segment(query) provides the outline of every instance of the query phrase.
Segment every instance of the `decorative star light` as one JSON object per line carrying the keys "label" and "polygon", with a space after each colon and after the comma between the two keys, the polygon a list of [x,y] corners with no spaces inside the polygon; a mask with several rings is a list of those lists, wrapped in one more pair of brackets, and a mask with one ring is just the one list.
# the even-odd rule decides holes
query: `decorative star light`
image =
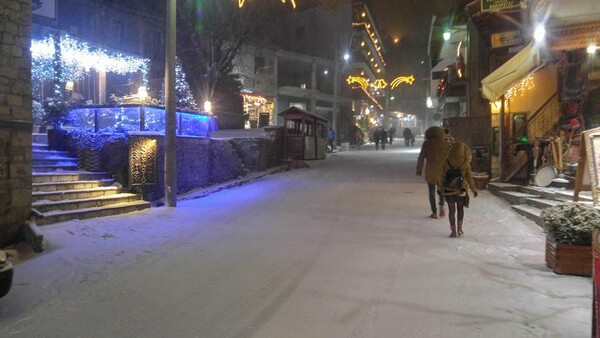
{"label": "decorative star light", "polygon": [[367,90],[366,89],[369,85],[368,79],[362,77],[350,76],[346,79],[348,85],[355,83],[357,83],[363,90]]}
{"label": "decorative star light", "polygon": [[414,83],[415,79],[416,78],[412,75],[408,76],[401,76],[394,79],[391,83],[390,88],[393,89],[394,89],[402,83],[406,83],[410,85],[411,85]]}

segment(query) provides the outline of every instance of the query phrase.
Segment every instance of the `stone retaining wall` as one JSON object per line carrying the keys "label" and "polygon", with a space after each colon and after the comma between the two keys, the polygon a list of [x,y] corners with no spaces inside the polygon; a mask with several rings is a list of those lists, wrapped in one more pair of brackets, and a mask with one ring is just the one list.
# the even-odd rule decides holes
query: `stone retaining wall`
{"label": "stone retaining wall", "polygon": [[[263,171],[269,168],[280,164],[281,154],[281,138],[215,139],[187,137],[177,137],[177,185],[178,193],[183,193],[192,190],[228,181],[246,176],[250,172]],[[139,137],[157,139],[157,184],[146,186],[145,193],[147,200],[151,201],[158,200],[164,197],[164,153],[165,149],[164,136],[154,135],[130,135],[130,143],[133,138]],[[141,186],[132,186],[131,189],[136,192],[142,192]]]}
{"label": "stone retaining wall", "polygon": [[12,0],[10,1],[0,1],[0,247],[12,242],[16,239],[31,211],[31,193],[32,171],[31,167],[32,121],[31,62],[30,50],[31,36],[31,0]]}

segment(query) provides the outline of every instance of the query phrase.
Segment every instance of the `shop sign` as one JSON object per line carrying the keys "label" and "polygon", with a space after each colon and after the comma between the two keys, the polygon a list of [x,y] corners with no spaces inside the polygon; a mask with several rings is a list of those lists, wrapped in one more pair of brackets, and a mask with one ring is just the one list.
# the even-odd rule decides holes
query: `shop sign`
{"label": "shop sign", "polygon": [[600,44],[600,23],[591,23],[587,24],[575,25],[557,28],[550,30],[549,34],[550,46],[551,50],[569,50],[583,48],[587,48],[591,43]]}
{"label": "shop sign", "polygon": [[514,31],[511,31],[494,34],[491,37],[491,44],[492,48],[498,48],[516,45],[521,45],[524,41],[521,33],[518,29]]}
{"label": "shop sign", "polygon": [[514,8],[520,6],[520,0],[481,0],[481,12],[500,11]]}

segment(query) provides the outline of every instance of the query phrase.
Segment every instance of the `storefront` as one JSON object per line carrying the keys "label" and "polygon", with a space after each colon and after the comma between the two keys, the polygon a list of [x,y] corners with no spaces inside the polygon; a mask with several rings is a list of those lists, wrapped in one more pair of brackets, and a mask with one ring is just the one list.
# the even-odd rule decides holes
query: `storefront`
{"label": "storefront", "polygon": [[261,128],[267,126],[272,125],[271,117],[274,109],[274,101],[272,97],[256,94],[242,93],[244,114],[246,119],[245,129],[256,128]]}

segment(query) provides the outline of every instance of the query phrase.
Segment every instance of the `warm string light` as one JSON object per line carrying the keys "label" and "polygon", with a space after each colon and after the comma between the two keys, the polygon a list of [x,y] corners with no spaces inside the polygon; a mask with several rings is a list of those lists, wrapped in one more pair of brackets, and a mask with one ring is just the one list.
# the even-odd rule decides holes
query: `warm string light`
{"label": "warm string light", "polygon": [[265,97],[254,95],[242,94],[243,101],[245,105],[256,106],[261,106],[266,104],[267,103],[267,99]]}
{"label": "warm string light", "polygon": [[143,58],[124,54],[97,47],[90,46],[86,43],[75,39],[67,35],[63,35],[57,40],[53,37],[48,37],[42,40],[32,40],[31,44],[32,66],[32,74],[35,79],[44,80],[51,80],[55,79],[56,75],[51,65],[59,61],[62,74],[60,74],[58,80],[62,82],[77,80],[85,77],[90,70],[113,73],[123,75],[140,72],[142,73],[144,85],[147,83],[147,76],[150,60]]}
{"label": "warm string light", "polygon": [[[239,8],[242,8],[245,2],[245,0],[238,0],[238,4]],[[290,2],[292,6],[295,10],[296,7],[296,3],[295,0],[290,0]],[[284,0],[281,0],[281,2],[285,4],[288,1]]]}
{"label": "warm string light", "polygon": [[365,88],[361,87],[360,87],[363,91],[371,100],[379,109],[383,109],[383,106],[378,102],[376,98],[371,95]]}
{"label": "warm string light", "polygon": [[507,100],[514,96],[522,96],[526,93],[525,92],[530,90],[534,88],[535,86],[534,78],[533,74],[531,74],[524,78],[506,92],[505,97]]}
{"label": "warm string light", "polygon": [[376,45],[378,45],[378,40],[375,36],[375,32],[371,31],[370,26],[370,25],[364,22],[359,22],[361,23],[352,23],[353,27],[357,27],[364,26],[364,28],[373,44],[373,45],[377,47],[375,49],[385,67],[386,63],[380,51],[381,47]]}

